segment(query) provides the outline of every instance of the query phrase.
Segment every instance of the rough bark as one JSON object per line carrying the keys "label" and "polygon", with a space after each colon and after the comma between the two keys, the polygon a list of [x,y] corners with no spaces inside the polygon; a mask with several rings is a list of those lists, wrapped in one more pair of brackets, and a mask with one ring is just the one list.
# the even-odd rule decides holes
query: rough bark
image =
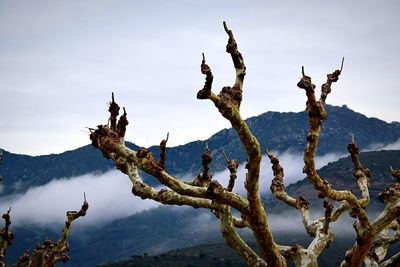
{"label": "rough bark", "polygon": [[[240,109],[243,97],[243,86],[246,69],[244,61],[232,32],[224,22],[224,29],[228,36],[226,50],[231,56],[236,73],[234,86],[224,86],[218,95],[212,92],[213,73],[207,64],[203,53],[200,72],[206,76],[204,86],[197,94],[198,99],[211,100],[221,115],[229,121],[239,137],[248,158],[246,166],[247,171],[245,181],[246,197],[233,192],[237,175],[238,163],[224,155],[230,173],[228,186],[224,187],[217,180],[213,180],[209,165],[213,159],[207,144],[202,157],[202,172],[191,182],[185,182],[169,174],[165,168],[166,158],[166,145],[168,137],[160,143],[160,160],[156,161],[151,153],[145,147],[135,151],[126,147],[124,137],[128,123],[126,110],[117,122],[119,107],[115,102],[113,94],[110,104],[110,124],[101,125],[91,133],[92,144],[102,152],[105,157],[113,160],[117,169],[128,175],[132,183],[132,193],[144,199],[150,199],[167,205],[182,205],[210,209],[220,222],[220,229],[226,244],[236,250],[250,266],[286,266],[286,259],[293,261],[296,266],[318,266],[318,257],[334,238],[329,225],[335,222],[346,212],[356,219],[354,226],[357,236],[354,246],[346,254],[342,266],[359,266],[364,262],[373,262],[390,265],[398,261],[399,256],[395,255],[392,259],[384,261],[388,246],[398,241],[398,231],[395,237],[388,237],[388,229],[398,229],[399,205],[400,185],[396,184],[384,191],[380,196],[381,201],[385,203],[385,209],[375,220],[370,221],[365,210],[369,203],[369,181],[371,174],[368,169],[362,166],[358,156],[359,150],[353,137],[348,147],[354,166],[354,175],[362,196],[359,200],[350,190],[336,190],[316,171],[315,159],[321,127],[327,116],[325,105],[328,96],[332,89],[332,84],[338,80],[343,68],[343,59],[340,69],[328,74],[326,83],[321,86],[321,95],[318,101],[315,92],[315,86],[302,68],[302,77],[297,86],[306,90],[309,131],[306,139],[307,143],[304,153],[304,172],[321,197],[325,198],[324,205],[325,215],[321,218],[312,221],[309,202],[303,197],[293,197],[286,192],[284,184],[284,171],[277,156],[267,153],[271,160],[274,177],[270,188],[274,195],[289,206],[298,210],[302,217],[305,230],[313,239],[308,247],[280,245],[276,243],[268,222],[267,213],[261,200],[259,187],[261,156],[262,156],[260,144],[240,115]],[[254,252],[239,235],[237,229],[246,227],[251,230],[258,245],[260,255]],[[158,190],[145,183],[139,176],[139,169],[155,177],[165,188]],[[393,176],[400,180],[400,171],[392,170]],[[340,203],[336,208],[331,204],[336,201]],[[240,218],[233,216],[237,212]]]}
{"label": "rough bark", "polygon": [[261,150],[259,142],[251,132],[245,121],[241,117],[239,110],[242,99],[244,78],[246,73],[246,69],[242,55],[238,50],[238,46],[231,30],[230,31],[224,21],[224,28],[229,37],[226,50],[231,56],[236,72],[235,84],[231,87],[227,86],[222,88],[218,96],[211,92],[208,97],[218,109],[222,116],[226,118],[237,132],[245,150],[248,156],[247,169],[247,173],[245,187],[247,191],[247,198],[249,202],[250,213],[248,219],[255,237],[260,248],[261,253],[269,265],[276,266],[285,266],[286,264],[279,251],[276,245],[271,231],[267,222],[267,215],[261,201],[259,189],[260,166],[261,160]]}
{"label": "rough bark", "polygon": [[5,266],[5,264],[3,261],[6,253],[7,247],[11,245],[13,241],[14,237],[14,235],[10,230],[9,228],[11,224],[11,219],[10,215],[11,207],[7,212],[2,215],[2,217],[5,221],[5,225],[3,229],[1,230],[0,235],[1,238],[0,243],[0,266]]}
{"label": "rough bark", "polygon": [[[60,238],[58,242],[54,243],[53,241],[49,240],[44,241],[43,244],[37,245],[30,256],[29,250],[24,252],[13,266],[16,267],[25,267],[29,266],[42,267],[54,267],[57,262],[66,262],[70,260],[69,255],[68,257],[69,248],[67,240],[69,233],[71,230],[73,221],[81,217],[85,216],[89,206],[85,195],[83,205],[79,211],[67,211],[67,219]],[[0,243],[0,266],[7,266],[3,261],[7,247],[12,244],[14,234],[9,231],[9,227],[11,223],[10,213],[11,207],[7,213],[3,214],[3,218],[5,221],[5,226],[0,233],[1,238]]]}

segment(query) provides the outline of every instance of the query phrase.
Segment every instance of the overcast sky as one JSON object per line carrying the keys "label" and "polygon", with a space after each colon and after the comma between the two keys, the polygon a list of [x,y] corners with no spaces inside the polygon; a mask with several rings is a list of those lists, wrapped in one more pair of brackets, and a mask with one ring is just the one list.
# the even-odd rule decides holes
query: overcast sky
{"label": "overcast sky", "polygon": [[225,19],[233,31],[247,66],[244,97],[241,109],[244,117],[255,116],[267,111],[302,111],[305,107],[305,93],[295,86],[301,75],[302,64],[318,87],[326,80],[326,74],[338,68],[342,57],[346,58],[344,69],[327,102],[336,105],[346,104],[351,108],[368,116],[390,121],[399,121],[399,101],[400,41],[400,1],[394,1],[140,1],[12,1],[2,0],[0,6],[0,147],[12,152],[34,155],[57,153],[89,144],[87,128],[108,122],[107,104],[114,90],[118,104],[126,107],[130,123],[126,139],[142,146],[157,144],[170,131],[170,146],[182,144],[199,139],[203,140],[229,125],[218,113],[211,102],[196,100],[196,93],[204,85],[204,76],[200,73],[201,53],[204,52],[214,75],[213,91],[218,92],[224,85],[233,85],[234,71],[229,55],[225,51],[227,37],[221,22]]}

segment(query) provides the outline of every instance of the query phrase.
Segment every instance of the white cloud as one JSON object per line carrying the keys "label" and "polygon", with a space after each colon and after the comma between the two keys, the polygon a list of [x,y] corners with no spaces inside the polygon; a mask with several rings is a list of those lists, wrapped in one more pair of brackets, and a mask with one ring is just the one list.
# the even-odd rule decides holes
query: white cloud
{"label": "white cloud", "polygon": [[[303,159],[303,154],[289,151],[279,153],[271,152],[279,157],[280,163],[284,170],[284,181],[286,185],[296,182],[305,178],[305,174],[302,172],[304,164]],[[262,193],[271,193],[269,188],[272,178],[273,180],[272,166],[268,157],[265,154],[262,158],[260,180],[260,189]],[[321,156],[317,156],[315,160],[317,169],[321,168],[329,163],[337,160],[346,154],[341,154],[329,153]],[[245,191],[244,185],[246,169],[245,168],[245,164],[241,164],[238,169],[238,177],[235,183],[234,192],[244,195]],[[224,171],[213,174],[213,179],[218,180],[221,185],[227,186],[229,181],[229,170],[224,170]]]}
{"label": "white cloud", "polygon": [[[284,173],[285,175],[284,180],[286,185],[296,182],[305,178],[305,174],[302,172],[304,164],[303,157],[303,153],[295,153],[288,151],[281,153],[273,153],[278,156],[281,165],[284,169]],[[323,155],[317,156],[315,158],[316,167],[317,169],[321,168],[331,162],[337,161],[340,158],[346,156],[345,154],[332,153],[328,153]],[[272,169],[270,174],[272,177]],[[268,165],[271,166],[271,164]]]}
{"label": "white cloud", "polygon": [[[269,218],[269,223],[273,232],[298,233],[306,233],[301,217],[300,212],[291,208],[287,208],[289,209],[281,214],[270,214]],[[348,214],[343,214],[337,221],[330,224],[330,228],[332,232],[336,235],[350,235],[350,236],[355,234],[354,230],[353,225],[355,219],[350,217]],[[323,213],[321,211],[317,212],[312,212],[312,221],[323,217]],[[289,221],[288,218],[292,218]]]}
{"label": "white cloud", "polygon": [[131,194],[131,183],[127,176],[117,171],[111,171],[100,175],[95,175],[89,174],[68,179],[54,180],[45,185],[29,189],[26,193],[8,198],[1,199],[0,210],[5,212],[11,205],[12,209],[11,213],[13,225],[19,225],[32,224],[40,226],[53,227],[59,227],[65,220],[66,211],[73,210],[79,210],[83,201],[83,193],[86,192],[87,197],[89,204],[89,209],[86,216],[74,222],[76,226],[100,226],[115,219],[126,217],[135,213],[151,207],[158,206],[156,202],[148,200],[143,200]]}
{"label": "white cloud", "polygon": [[364,150],[362,151],[368,152],[366,151],[371,151],[388,150],[400,150],[400,137],[398,140],[392,143],[386,145],[382,144],[373,144],[369,146]]}
{"label": "white cloud", "polygon": [[[13,225],[31,224],[49,227],[59,227],[65,220],[65,213],[69,210],[79,210],[83,200],[83,192],[85,192],[90,206],[86,217],[78,220],[76,226],[100,226],[117,219],[123,218],[159,204],[150,200],[143,200],[131,194],[131,183],[127,176],[118,171],[114,170],[100,175],[88,174],[67,179],[54,180],[42,186],[30,188],[26,193],[9,197],[3,197],[0,201],[0,211],[6,212],[11,205]],[[286,184],[292,183],[303,178],[302,169],[303,164],[301,155],[286,152],[279,155],[282,164],[285,169]],[[271,166],[268,159],[265,155],[262,160],[262,172],[260,183],[262,192],[270,192],[269,187],[272,176]],[[244,183],[245,171],[245,164],[240,164],[238,171],[238,177],[234,191],[245,195]],[[229,179],[229,170],[213,174],[213,179],[217,179],[221,184],[227,186]],[[316,159],[320,166],[339,157],[333,154],[328,154]],[[193,178],[193,175],[182,175],[187,178]]]}
{"label": "white cloud", "polygon": [[[82,226],[100,226],[117,219],[123,218],[159,204],[150,200],[143,200],[131,194],[131,183],[127,176],[118,171],[114,170],[100,175],[88,174],[82,176],[66,179],[54,180],[45,185],[29,189],[26,193],[0,199],[0,212],[5,212],[11,205],[13,225],[33,224],[47,227],[52,226],[59,227],[65,220],[65,212],[69,210],[80,210],[83,198],[83,192],[86,192],[90,207],[86,217],[79,220],[76,224]],[[303,154],[286,151],[281,153],[275,153],[279,158],[285,174],[284,179],[286,186],[306,177],[302,172],[303,164]],[[261,167],[260,188],[262,193],[270,193],[269,185],[273,177],[269,159],[265,154],[262,159]],[[245,196],[244,180],[246,171],[245,164],[240,164],[238,171],[238,176],[234,191]],[[331,153],[316,157],[317,169],[346,155]],[[219,181],[223,186],[227,186],[229,179],[229,170],[213,174],[213,178]],[[271,224],[278,227],[287,216],[280,217],[275,215],[271,218]],[[386,149],[399,149],[400,140],[392,144],[385,146]],[[184,180],[194,179],[192,173],[178,176]],[[206,216],[205,220],[211,219],[212,216]]]}
{"label": "white cloud", "polygon": [[[268,214],[268,222],[273,233],[290,233],[307,234],[303,224],[300,212],[292,208],[289,207],[280,214]],[[200,231],[198,232],[214,230],[218,229],[219,225],[218,219],[210,213],[201,213],[201,214],[193,217],[193,222],[184,228],[188,231]],[[352,226],[355,220],[345,213],[339,219],[339,220],[330,224],[331,230],[335,235],[353,235],[355,234],[353,226]],[[324,217],[323,211],[313,211],[311,215],[313,221],[314,220]],[[248,235],[252,235],[248,228],[243,230],[239,230],[241,234]],[[190,213],[190,209],[186,212]]]}

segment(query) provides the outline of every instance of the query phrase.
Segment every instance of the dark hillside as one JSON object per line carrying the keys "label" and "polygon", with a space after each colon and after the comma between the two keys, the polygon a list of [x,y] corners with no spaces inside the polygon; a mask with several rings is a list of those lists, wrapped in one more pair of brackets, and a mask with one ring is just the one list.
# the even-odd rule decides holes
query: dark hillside
{"label": "dark hillside", "polygon": [[[377,151],[365,152],[360,154],[360,159],[363,165],[371,170],[372,174],[370,181],[370,190],[371,202],[367,210],[378,211],[383,209],[383,205],[377,198],[378,194],[382,192],[386,188],[393,184],[395,180],[391,175],[390,170],[390,166],[397,167],[395,166],[400,166],[400,150],[394,150],[390,151]],[[360,191],[353,176],[354,167],[349,156],[328,164],[328,165],[319,170],[320,176],[326,179],[332,184],[334,188],[339,190],[350,189],[360,198]],[[318,198],[318,194],[315,190],[312,185],[306,178],[287,187],[287,192],[293,196],[303,196],[313,205],[322,208],[322,203],[323,199]],[[268,202],[269,205],[273,211],[278,211],[285,206],[275,199],[271,197]]]}
{"label": "dark hillside", "polygon": [[[197,244],[212,242],[223,239],[218,229],[218,222],[208,210],[161,206],[156,208],[143,212],[115,222],[100,230],[87,241],[92,245],[85,247],[83,255],[72,255],[74,260],[79,257],[84,262],[90,262],[94,255],[106,253],[111,256],[104,262],[112,262],[119,259],[127,259],[132,255],[142,255],[146,253],[150,255],[157,255],[173,249],[188,247]],[[372,171],[371,184],[371,203],[369,211],[375,213],[383,209],[382,205],[375,196],[386,187],[394,182],[389,171],[389,166],[400,166],[400,151],[361,152],[360,158],[364,166],[368,167]],[[359,192],[352,176],[353,168],[350,158],[345,157],[320,169],[319,173],[339,189],[352,188],[354,192]],[[321,202],[308,180],[305,179],[287,187],[287,191],[294,196],[303,195],[313,204],[312,211],[313,216],[317,213],[322,214],[323,210]],[[267,198],[266,202],[269,215],[272,221],[274,216],[282,217],[282,212],[292,211],[295,216],[294,220],[300,223],[301,219],[296,210],[292,209],[272,198]],[[285,232],[285,230],[275,231],[278,239],[280,238],[284,244],[306,243],[310,241],[300,225],[301,232]],[[345,250],[354,241],[353,234],[350,234],[351,239],[343,239],[342,235],[338,235],[331,247],[327,252],[325,262],[329,262],[329,258],[340,250],[341,256]],[[171,256],[164,262],[159,258],[144,257],[140,258],[136,257],[137,262],[149,264],[155,264],[152,260],[158,260],[164,264],[170,264]],[[211,256],[207,258],[212,266],[213,259],[222,255],[209,252]],[[199,266],[194,263],[199,259],[192,258],[194,266]],[[352,220],[351,218],[347,226],[351,227]],[[108,242],[101,242],[101,240],[108,240]],[[160,265],[148,265],[152,266],[162,266]],[[190,266],[188,265],[176,265],[180,266]],[[349,233],[353,233],[351,228]]]}
{"label": "dark hillside", "polygon": [[[4,161],[0,168],[0,174],[5,178],[3,182],[4,187],[3,194],[9,194],[19,192],[24,192],[31,186],[43,185],[53,179],[82,175],[88,173],[102,173],[114,167],[111,161],[103,158],[100,151],[89,145],[59,154],[33,157],[5,152]],[[352,133],[356,136],[359,147],[362,149],[379,144],[383,146],[396,141],[400,139],[400,122],[388,123],[381,120],[364,116],[349,109],[345,106],[341,107],[327,106],[328,116],[320,138],[318,153],[323,154],[331,152],[341,153],[346,152],[346,147]],[[266,112],[258,116],[247,119],[247,123],[263,147],[273,150],[282,152],[288,150],[295,152],[301,152],[304,148],[307,129],[307,116],[305,112],[293,113]],[[188,144],[167,149],[167,169],[173,174],[179,174],[191,172],[197,174],[201,169],[201,155],[204,150],[204,141],[195,141]],[[214,172],[226,169],[222,153],[223,149],[230,158],[236,158],[240,162],[247,160],[239,139],[233,129],[225,129],[208,138],[208,143],[214,158],[211,167]],[[149,149],[157,158],[159,154],[158,147],[154,146]],[[135,144],[128,143],[128,147],[139,148]]]}

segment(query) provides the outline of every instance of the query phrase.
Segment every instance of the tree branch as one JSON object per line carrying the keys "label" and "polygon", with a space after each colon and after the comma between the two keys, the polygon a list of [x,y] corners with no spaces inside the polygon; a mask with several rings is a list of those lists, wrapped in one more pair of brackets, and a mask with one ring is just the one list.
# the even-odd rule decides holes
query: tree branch
{"label": "tree branch", "polygon": [[397,253],[389,259],[385,261],[380,264],[379,263],[379,267],[395,267],[400,265],[400,252]]}
{"label": "tree branch", "polygon": [[369,169],[363,167],[359,159],[359,150],[356,144],[354,139],[354,135],[353,134],[352,141],[348,146],[348,150],[355,168],[354,171],[353,175],[356,179],[358,186],[360,189],[362,194],[362,198],[358,201],[360,205],[362,208],[366,208],[369,204],[370,199],[369,192],[369,185],[371,173]]}
{"label": "tree branch", "polygon": [[[357,236],[356,243],[347,253],[342,266],[360,266],[364,259],[373,263],[374,253],[378,255],[377,248],[385,250],[386,245],[397,241],[397,236],[389,237],[386,233],[390,227],[394,227],[394,219],[399,217],[400,207],[400,184],[396,184],[384,191],[378,198],[385,204],[385,209],[373,222],[369,222],[365,208],[369,205],[370,198],[368,189],[370,172],[360,164],[358,148],[353,140],[348,147],[355,169],[353,174],[361,191],[362,196],[360,200],[349,190],[334,190],[330,184],[317,173],[315,165],[315,157],[322,125],[327,117],[325,106],[327,97],[331,91],[332,83],[337,82],[343,69],[344,57],[340,69],[327,75],[327,81],[322,86],[319,101],[315,95],[315,86],[302,66],[302,77],[297,86],[306,90],[308,120],[309,128],[306,147],[304,151],[304,172],[320,196],[342,203],[335,209],[328,201],[324,201],[325,216],[316,220],[311,220],[309,202],[303,197],[294,198],[287,193],[283,181],[284,173],[277,157],[267,153],[270,158],[274,175],[271,185],[271,190],[276,197],[288,205],[300,211],[306,231],[314,238],[307,248],[296,245],[291,247],[276,245],[267,221],[267,215],[260,196],[259,187],[261,156],[261,149],[258,141],[242,118],[239,110],[243,97],[243,86],[246,69],[243,58],[232,32],[224,21],[224,29],[228,36],[226,50],[231,56],[236,73],[234,86],[224,86],[218,95],[212,92],[213,74],[202,53],[201,72],[206,76],[204,86],[197,94],[197,99],[210,99],[223,117],[227,119],[237,133],[247,155],[245,188],[247,193],[247,199],[233,192],[238,166],[237,161],[231,160],[223,153],[230,172],[229,183],[226,188],[217,181],[212,179],[210,168],[212,157],[207,145],[202,157],[202,173],[191,183],[182,181],[171,175],[165,170],[167,138],[160,143],[160,160],[156,161],[151,153],[142,147],[137,152],[126,147],[124,137],[128,123],[126,110],[117,122],[119,107],[115,102],[113,93],[109,110],[111,114],[108,125],[101,125],[95,130],[91,130],[90,137],[94,146],[100,149],[105,157],[113,160],[117,169],[128,175],[132,183],[132,193],[140,197],[154,200],[160,203],[174,205],[186,205],[211,209],[220,221],[222,233],[227,244],[233,248],[252,266],[287,266],[284,257],[289,258],[298,266],[317,266],[317,258],[333,239],[329,226],[348,210],[357,219],[354,225]],[[252,231],[260,250],[260,257],[242,240],[235,229],[249,227]],[[139,169],[153,176],[166,188],[158,190],[143,182],[138,173]],[[239,212],[241,218],[232,217],[232,207]],[[392,173],[400,182],[400,171],[392,169]],[[36,255],[38,259],[44,255],[38,250]]]}
{"label": "tree branch", "polygon": [[242,239],[238,234],[235,229],[232,216],[231,211],[229,207],[225,205],[220,205],[218,210],[220,222],[220,230],[222,234],[226,244],[231,247],[239,253],[246,261],[249,266],[267,266],[264,260],[257,255]]}
{"label": "tree branch", "polygon": [[205,83],[203,87],[199,92],[198,90],[197,97],[199,99],[209,99],[207,98],[211,95],[211,91],[213,79],[213,75],[211,69],[205,62],[205,56],[203,52],[202,54],[202,58],[203,56],[201,67],[201,71],[205,76],[206,74],[206,79]]}
{"label": "tree branch", "polygon": [[54,267],[57,262],[66,262],[70,260],[69,255],[68,257],[69,248],[67,240],[72,227],[72,223],[77,219],[85,216],[88,209],[89,205],[86,199],[86,195],[84,193],[84,202],[79,211],[69,211],[66,213],[67,219],[64,226],[61,237],[57,243],[53,243],[53,241],[49,240],[44,241],[43,244],[38,245],[33,251],[31,257],[28,251],[25,251],[21,257],[17,261],[13,266],[16,267],[37,266],[46,267]]}
{"label": "tree branch", "polygon": [[356,230],[357,236],[356,242],[352,248],[346,252],[346,257],[341,266],[360,266],[370,250],[370,249],[375,238],[378,234],[391,224],[393,220],[400,216],[400,184],[396,183],[391,187],[387,188],[383,193],[380,193],[378,199],[385,204],[385,208],[373,222],[366,225],[367,226],[362,226],[359,219],[354,226]]}
{"label": "tree branch", "polygon": [[193,182],[194,185],[202,187],[206,187],[209,186],[212,179],[212,175],[210,171],[209,165],[212,161],[212,157],[210,149],[209,149],[207,141],[205,143],[205,150],[203,154],[202,155],[202,163],[203,169],[202,171],[196,178]]}
{"label": "tree branch", "polygon": [[224,87],[218,96],[211,92],[208,97],[218,109],[222,116],[229,120],[233,128],[236,130],[248,156],[248,171],[245,186],[251,214],[248,218],[255,237],[260,248],[261,253],[269,265],[276,266],[285,266],[286,264],[284,260],[281,256],[277,248],[267,222],[267,216],[262,204],[259,192],[259,179],[260,173],[261,151],[258,141],[249,129],[247,125],[241,117],[239,109],[242,98],[243,86],[243,82],[245,74],[245,67],[241,53],[237,50],[237,44],[232,33],[224,22],[224,28],[229,37],[227,48],[227,52],[230,53],[236,70],[236,79],[235,84],[232,88],[228,87]]}
{"label": "tree branch", "polygon": [[116,130],[117,124],[117,117],[119,114],[120,107],[118,105],[114,100],[114,93],[112,93],[112,100],[110,103],[109,109],[110,115],[109,121],[110,123],[110,128],[114,130]]}
{"label": "tree branch", "polygon": [[67,218],[61,237],[57,243],[52,246],[44,244],[47,249],[45,250],[46,257],[44,257],[46,263],[45,266],[54,266],[56,262],[61,261],[65,262],[69,260],[68,253],[69,249],[67,241],[73,222],[77,219],[85,216],[88,209],[89,205],[86,199],[86,195],[84,193],[84,201],[82,206],[79,211],[68,211],[66,214]]}
{"label": "tree branch", "polygon": [[246,74],[246,69],[243,58],[241,54],[238,50],[238,46],[231,30],[229,30],[225,21],[223,23],[225,31],[229,35],[228,43],[226,47],[226,52],[230,54],[236,71],[236,75],[235,84],[231,87],[227,86],[222,89],[219,96],[225,101],[230,102],[234,105],[239,109],[242,100],[243,88],[243,84],[244,78]]}
{"label": "tree branch", "polygon": [[169,137],[169,133],[167,133],[167,137],[160,142],[160,161],[159,159],[158,164],[160,167],[161,168],[165,170],[166,158],[166,147]]}
{"label": "tree branch", "polygon": [[304,153],[304,161],[305,165],[302,171],[307,174],[308,179],[313,183],[315,189],[319,191],[321,195],[337,201],[341,201],[345,200],[353,211],[357,216],[364,227],[365,227],[368,222],[367,216],[354,194],[350,191],[346,190],[340,191],[334,190],[328,182],[320,177],[317,172],[315,166],[315,154],[317,149],[321,126],[327,116],[324,106],[327,94],[330,93],[331,83],[337,81],[340,74],[340,70],[336,70],[335,72],[327,75],[330,82],[323,86],[322,91],[326,94],[323,101],[316,101],[314,90],[315,86],[311,81],[310,77],[304,75],[301,80],[297,85],[299,87],[306,90],[307,99],[307,110],[309,117],[309,132],[307,138],[307,144]]}
{"label": "tree branch", "polygon": [[[284,254],[294,262],[298,266],[307,266],[311,264],[317,264],[316,259],[325,248],[333,239],[333,234],[329,232],[329,225],[331,221],[331,214],[333,206],[324,201],[324,206],[326,210],[325,215],[326,216],[321,219],[313,221],[311,219],[309,205],[308,201],[304,197],[299,197],[296,199],[287,194],[283,181],[284,171],[279,162],[278,158],[267,151],[267,154],[271,161],[274,177],[270,187],[273,194],[280,200],[292,207],[299,210],[303,219],[303,224],[308,234],[314,238],[307,249],[305,249],[299,246],[292,247]],[[306,258],[305,255],[309,255]]]}
{"label": "tree branch", "polygon": [[[384,260],[386,256],[389,246],[390,246],[400,241],[400,226],[399,222],[400,218],[399,216],[395,221],[393,221],[384,229],[379,233],[373,242],[369,252],[367,256],[364,261],[365,266],[376,266]],[[394,230],[394,235],[390,235],[390,230]]]}
{"label": "tree branch", "polygon": [[[126,174],[127,172],[127,166],[130,164],[144,171],[158,179],[160,183],[168,187],[181,196],[187,196],[197,198],[202,198],[211,199],[221,204],[228,204],[244,214],[249,214],[249,205],[247,200],[237,194],[223,190],[216,195],[208,194],[212,189],[189,185],[184,182],[177,179],[158,166],[154,159],[153,155],[145,149],[141,149],[137,152],[124,146],[124,138],[119,136],[117,132],[101,124],[94,132],[92,132],[90,137],[94,146],[100,149],[105,157],[113,159],[117,168]],[[215,186],[215,182],[209,185]]]}
{"label": "tree branch", "polygon": [[1,230],[0,235],[1,238],[0,243],[0,266],[5,266],[5,263],[3,262],[6,252],[7,248],[11,245],[13,241],[14,235],[9,229],[9,228],[11,224],[11,216],[10,218],[11,206],[8,211],[2,215],[2,217],[5,221],[5,225],[3,229]]}
{"label": "tree branch", "polygon": [[227,187],[227,191],[232,192],[233,188],[235,184],[235,181],[237,177],[237,170],[239,166],[239,163],[235,160],[229,160],[227,156],[223,150],[223,155],[228,165],[228,169],[230,172],[230,177],[229,182]]}

